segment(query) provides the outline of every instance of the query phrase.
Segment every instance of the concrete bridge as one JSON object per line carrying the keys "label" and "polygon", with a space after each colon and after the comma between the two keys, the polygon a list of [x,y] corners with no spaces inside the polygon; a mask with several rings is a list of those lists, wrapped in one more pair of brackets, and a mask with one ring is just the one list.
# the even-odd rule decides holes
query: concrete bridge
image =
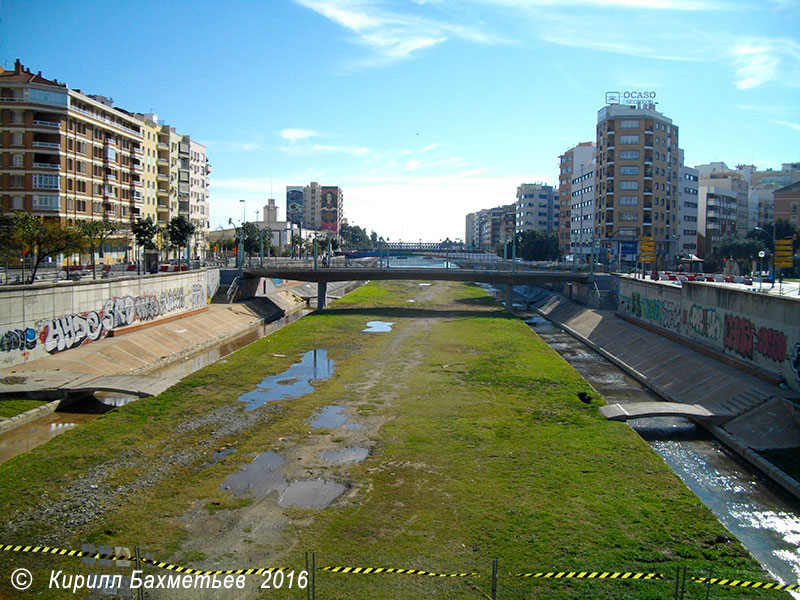
{"label": "concrete bridge", "polygon": [[281,266],[278,265],[244,269],[242,278],[272,278],[314,282],[318,282],[318,309],[324,309],[327,304],[327,283],[335,281],[388,280],[421,280],[479,282],[506,286],[507,307],[510,307],[511,288],[515,285],[525,285],[560,282],[589,282],[589,274],[566,271],[497,270],[491,269],[408,268],[381,268],[372,266],[316,268]]}
{"label": "concrete bridge", "polygon": [[714,412],[699,404],[687,404],[672,402],[636,402],[638,403],[615,404],[600,407],[599,410],[608,420],[624,421],[641,418],[654,417],[684,417],[696,422],[717,424],[725,422],[736,416],[729,412]]}

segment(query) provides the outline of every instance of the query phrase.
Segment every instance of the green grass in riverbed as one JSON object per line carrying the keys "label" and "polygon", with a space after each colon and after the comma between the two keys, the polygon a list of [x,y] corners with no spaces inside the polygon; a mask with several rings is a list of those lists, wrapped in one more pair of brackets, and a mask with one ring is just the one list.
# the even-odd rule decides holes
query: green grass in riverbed
{"label": "green grass in riverbed", "polygon": [[[160,557],[179,551],[184,532],[176,519],[200,498],[223,503],[227,497],[216,488],[227,473],[237,470],[256,453],[280,444],[278,437],[303,436],[303,421],[317,408],[348,397],[347,384],[362,380],[372,367],[384,360],[368,413],[387,417],[372,456],[348,471],[356,496],[322,511],[288,511],[298,522],[289,533],[297,542],[281,563],[300,569],[304,549],[317,551],[317,565],[412,567],[436,572],[477,571],[482,576],[471,581],[488,592],[491,558],[500,558],[500,598],[670,598],[670,582],[552,581],[512,579],[507,574],[548,570],[655,571],[671,574],[678,563],[701,573],[710,565],[731,570],[757,570],[757,565],[665,464],[627,425],[607,421],[575,396],[592,388],[556,353],[520,321],[506,314],[474,285],[437,284],[422,307],[404,301],[420,290],[416,283],[388,282],[361,287],[328,310],[305,318],[192,375],[157,398],[133,403],[58,437],[38,449],[0,466],[0,504],[10,513],[38,503],[42,489],[57,499],[61,485],[123,448],[134,449],[144,461],[116,475],[115,485],[137,478],[149,458],[198,446],[209,430],[176,433],[177,424],[229,404],[267,375],[282,372],[308,350],[325,347],[336,364],[334,377],[319,384],[316,393],[281,405],[268,421],[234,440],[238,451],[210,470],[193,463],[177,469],[170,477],[123,503],[86,534],[63,541],[68,548],[87,538],[94,543],[139,544]],[[341,575],[318,573],[318,598],[478,597],[462,579],[439,579],[400,575]],[[385,319],[396,323],[391,334],[361,335],[366,320]],[[401,361],[385,362],[388,351],[417,361],[409,375]],[[724,597],[753,597],[757,592],[726,589]],[[272,591],[267,597],[298,597],[297,591]],[[229,568],[261,566],[230,563]]]}

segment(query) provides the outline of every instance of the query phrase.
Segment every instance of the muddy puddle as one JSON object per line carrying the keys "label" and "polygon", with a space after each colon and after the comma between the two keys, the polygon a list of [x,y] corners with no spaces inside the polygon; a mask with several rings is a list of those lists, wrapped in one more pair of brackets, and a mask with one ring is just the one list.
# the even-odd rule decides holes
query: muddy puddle
{"label": "muddy puddle", "polygon": [[373,333],[387,332],[391,332],[394,322],[374,321],[369,321],[366,328],[362,330],[362,332]]}
{"label": "muddy puddle", "polygon": [[241,395],[238,400],[246,403],[245,411],[251,411],[265,404],[299,397],[314,392],[313,382],[330,379],[336,363],[328,358],[327,349],[315,349],[304,354],[299,362],[292,365],[285,371],[276,375],[265,378],[257,385],[256,389]]}
{"label": "muddy puddle", "polygon": [[327,462],[335,464],[358,463],[366,459],[369,454],[369,450],[364,447],[353,447],[340,450],[331,450],[323,451],[320,455],[321,459]]}
{"label": "muddy puddle", "polygon": [[324,508],[328,506],[346,490],[346,486],[337,482],[320,478],[307,480],[289,481],[283,475],[285,459],[273,451],[267,451],[259,455],[243,469],[228,476],[220,486],[220,489],[230,492],[237,496],[249,496],[261,498],[275,491],[278,496],[278,505],[282,507],[315,508]]}
{"label": "muddy puddle", "polygon": [[347,413],[347,409],[343,407],[335,405],[329,405],[315,412],[309,420],[310,427],[315,428],[330,428],[343,427],[346,429],[361,429],[363,425],[349,421],[349,417]]}

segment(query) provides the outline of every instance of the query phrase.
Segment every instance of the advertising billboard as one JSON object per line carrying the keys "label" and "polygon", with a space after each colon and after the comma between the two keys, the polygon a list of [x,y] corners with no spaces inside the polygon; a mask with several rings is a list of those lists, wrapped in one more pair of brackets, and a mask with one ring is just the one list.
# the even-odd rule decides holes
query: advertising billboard
{"label": "advertising billboard", "polygon": [[302,186],[287,186],[286,190],[286,207],[287,221],[298,224],[301,223],[303,215],[303,190]]}

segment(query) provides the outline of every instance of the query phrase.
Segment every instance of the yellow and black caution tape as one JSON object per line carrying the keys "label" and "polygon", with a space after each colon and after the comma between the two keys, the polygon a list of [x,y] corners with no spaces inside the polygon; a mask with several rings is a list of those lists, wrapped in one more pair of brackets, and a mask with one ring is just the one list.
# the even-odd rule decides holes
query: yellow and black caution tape
{"label": "yellow and black caution tape", "polygon": [[352,574],[374,574],[385,573],[404,574],[443,578],[454,577],[462,577],[477,576],[477,573],[438,573],[415,569],[375,567],[345,567],[337,566],[335,567],[322,567],[321,570],[335,573]]}
{"label": "yellow and black caution tape", "polygon": [[[6,551],[49,554],[81,558],[108,560],[122,560],[131,561],[135,558],[126,554],[119,555],[73,550],[43,546],[0,545],[0,551]],[[147,558],[141,557],[139,561],[146,564],[150,564],[158,568],[186,574],[207,575],[257,575],[275,572],[287,572],[293,569],[282,567],[257,568],[230,570],[207,570],[195,569],[167,563]]]}
{"label": "yellow and black caution tape", "polygon": [[540,573],[527,573],[514,575],[515,577],[532,578],[548,578],[559,579],[566,578],[589,579],[628,579],[641,580],[664,579],[664,575],[657,573],[610,572],[542,572]]}
{"label": "yellow and black caution tape", "polygon": [[800,585],[791,584],[787,585],[769,582],[757,582],[741,580],[703,577],[692,577],[690,580],[703,584],[719,585],[724,586],[780,590],[791,591],[800,590]]}

